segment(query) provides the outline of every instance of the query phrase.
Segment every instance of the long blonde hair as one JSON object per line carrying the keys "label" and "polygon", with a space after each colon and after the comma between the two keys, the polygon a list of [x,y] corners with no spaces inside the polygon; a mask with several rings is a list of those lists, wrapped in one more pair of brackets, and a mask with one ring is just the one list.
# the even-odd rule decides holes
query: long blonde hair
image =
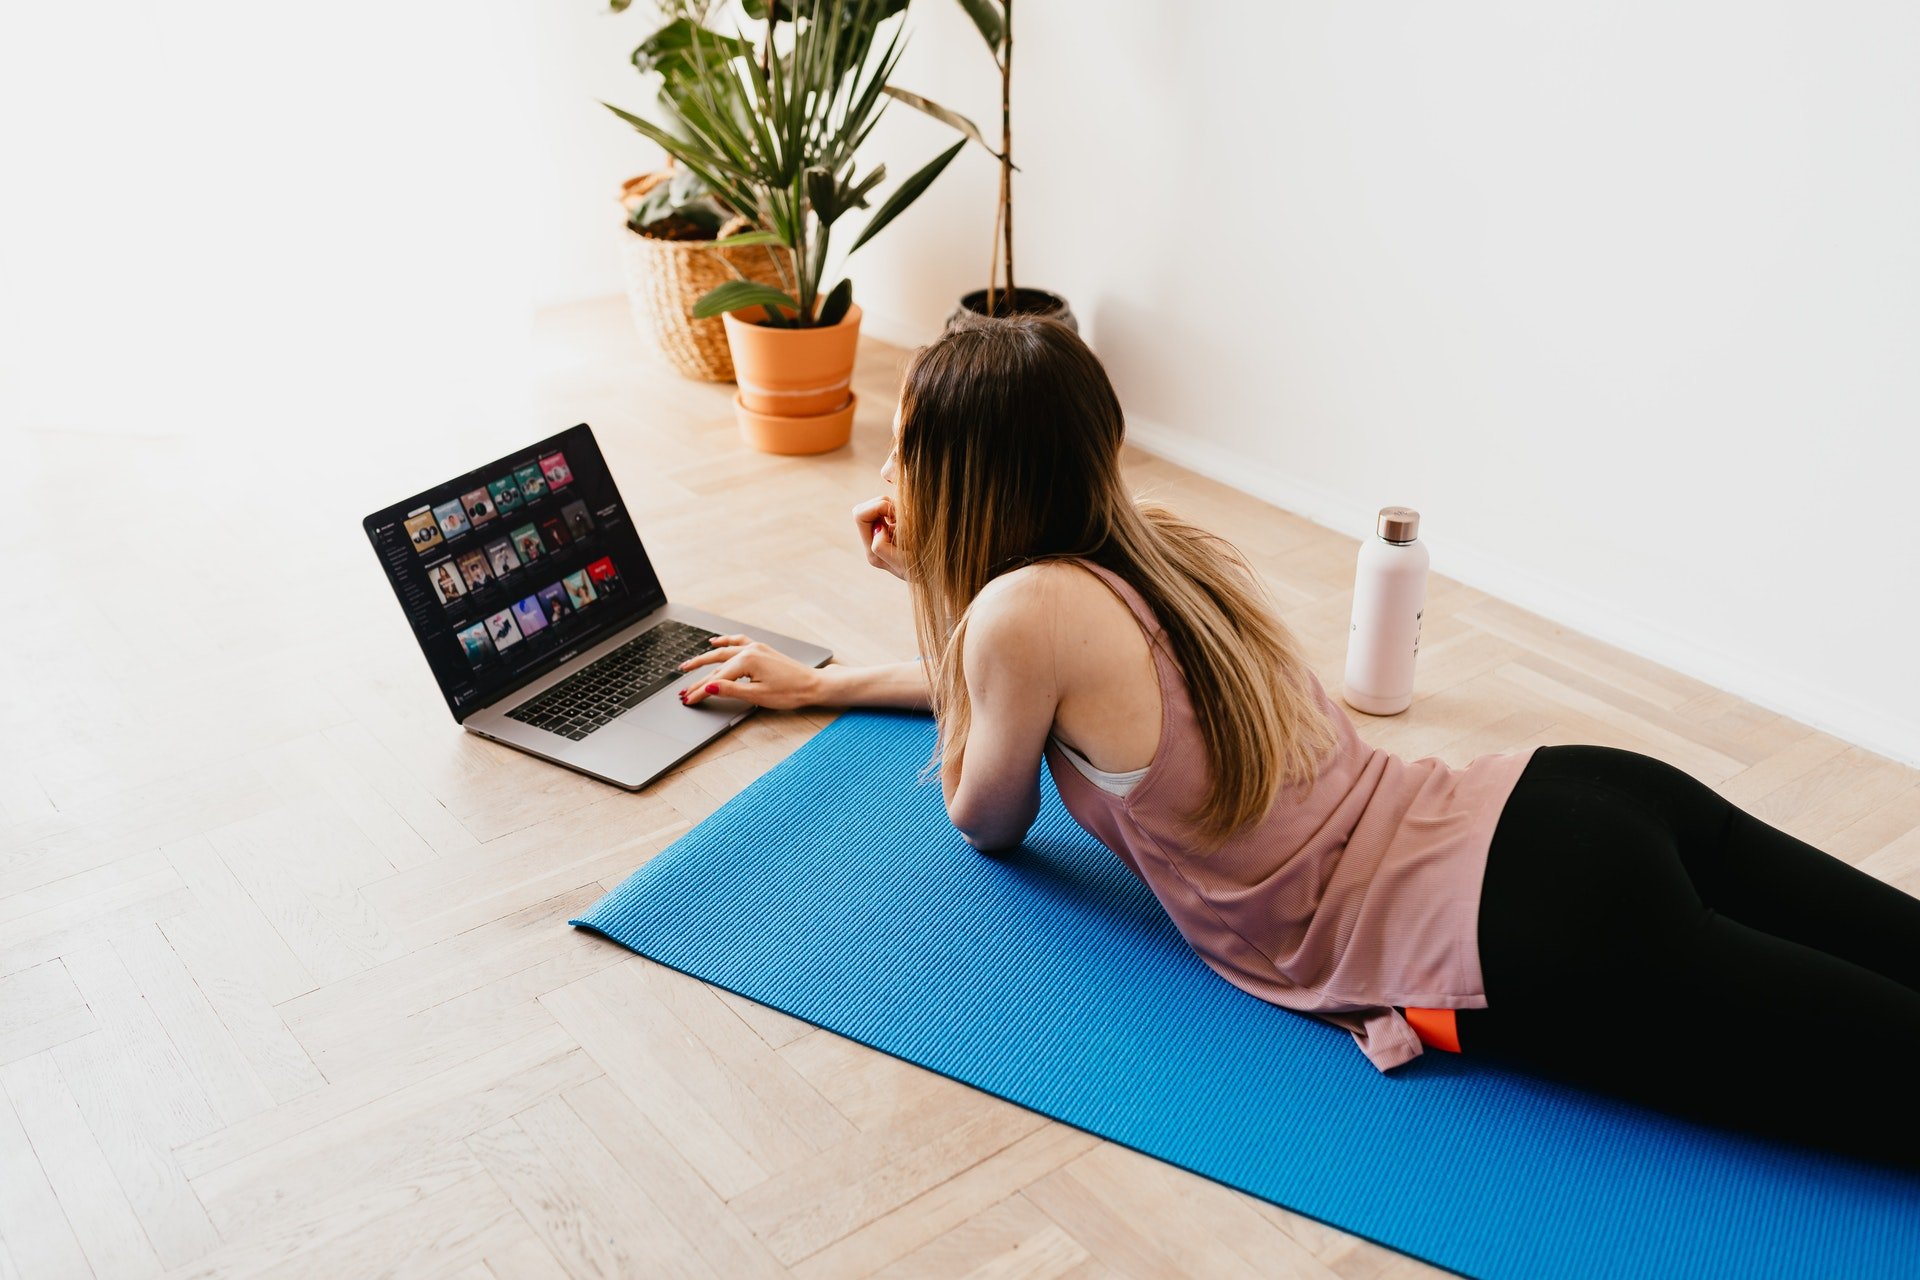
{"label": "long blonde hair", "polygon": [[1205,855],[1267,813],[1282,787],[1296,782],[1309,789],[1339,737],[1309,685],[1309,668],[1258,574],[1233,544],[1189,522],[1163,503],[1129,494],[1119,464],[1125,425],[1118,399],[1097,357],[1075,332],[1051,318],[1019,316],[1001,319],[965,318],[912,356],[902,389],[896,536],[907,565],[917,639],[928,664],[932,707],[942,731],[921,780],[964,753],[972,716],[961,660],[972,604],[989,580],[1019,565],[1080,557],[1116,572],[1140,592],[1165,629],[1203,735],[1211,768],[1208,792],[1190,812]]}

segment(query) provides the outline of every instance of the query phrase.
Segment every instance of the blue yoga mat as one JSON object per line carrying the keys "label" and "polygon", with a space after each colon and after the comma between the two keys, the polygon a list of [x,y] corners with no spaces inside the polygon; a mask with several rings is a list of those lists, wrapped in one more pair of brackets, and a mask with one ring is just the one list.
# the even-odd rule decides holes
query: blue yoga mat
{"label": "blue yoga mat", "polygon": [[968,846],[947,820],[939,781],[913,782],[937,741],[929,714],[859,708],[844,713],[573,921],[658,962],[1036,1111],[1444,1268],[1479,1278],[1920,1275],[1920,1175],[1689,1121],[1568,1085],[1434,1050],[1384,1076],[1365,1059],[1347,1031],[1243,993],[1210,971],[1186,945],[1147,888],[1071,819],[1043,768],[1043,811],[1022,848],[986,856]]}

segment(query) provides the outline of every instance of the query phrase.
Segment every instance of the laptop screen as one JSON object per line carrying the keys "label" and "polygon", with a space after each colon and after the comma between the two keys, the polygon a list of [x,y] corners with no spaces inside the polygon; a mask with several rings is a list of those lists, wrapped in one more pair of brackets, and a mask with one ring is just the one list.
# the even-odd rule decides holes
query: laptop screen
{"label": "laptop screen", "polygon": [[364,527],[456,720],[663,604],[666,598],[588,425],[581,424],[365,518]]}

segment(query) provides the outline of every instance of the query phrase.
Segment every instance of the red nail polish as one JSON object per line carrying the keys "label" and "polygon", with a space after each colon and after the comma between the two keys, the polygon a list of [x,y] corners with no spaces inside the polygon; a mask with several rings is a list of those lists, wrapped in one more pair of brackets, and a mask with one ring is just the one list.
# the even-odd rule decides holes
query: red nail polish
{"label": "red nail polish", "polygon": [[715,684],[708,684],[706,687],[706,692],[711,695],[719,693],[719,687],[717,683]]}

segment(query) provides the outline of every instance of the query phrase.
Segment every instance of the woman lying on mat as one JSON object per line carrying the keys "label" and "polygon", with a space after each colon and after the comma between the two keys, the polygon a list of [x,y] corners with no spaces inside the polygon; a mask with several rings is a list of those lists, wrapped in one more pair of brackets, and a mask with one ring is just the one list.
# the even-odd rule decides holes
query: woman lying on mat
{"label": "woman lying on mat", "polygon": [[1756,818],[1678,768],[1646,754],[1594,744],[1533,745],[1452,767],[1434,755],[1410,760],[1363,742],[1345,711],[1328,697],[1257,573],[1233,545],[1125,487],[1122,409],[1099,361],[1074,332],[1051,320],[964,321],[912,357],[882,477],[897,489],[852,509],[869,562],[907,581],[924,662],[812,669],[743,636],[718,636],[689,702],[719,693],[769,707],[881,705],[932,710],[940,726],[935,757],[953,824],[977,850],[1015,847],[1039,812],[1043,759],[1071,816],[1143,879],[1204,963],[1248,993],[1346,1028],[1381,1072],[1435,1047],[1544,1073],[1688,1116],[1848,1152],[1920,1165],[1920,901]]}

